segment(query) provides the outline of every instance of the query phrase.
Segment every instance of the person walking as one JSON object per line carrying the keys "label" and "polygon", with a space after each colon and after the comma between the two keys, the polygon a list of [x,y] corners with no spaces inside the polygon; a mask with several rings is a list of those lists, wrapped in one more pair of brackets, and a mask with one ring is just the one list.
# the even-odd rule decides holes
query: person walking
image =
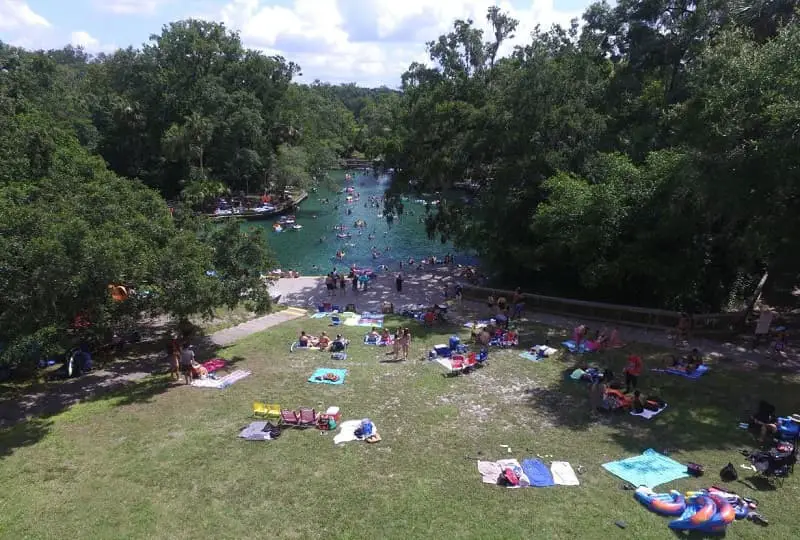
{"label": "person walking", "polygon": [[193,363],[195,359],[195,354],[192,345],[184,343],[180,356],[180,362],[182,371],[183,371],[186,384],[191,384],[193,377]]}
{"label": "person walking", "polygon": [[401,273],[397,273],[395,281],[396,285],[396,290],[398,293],[402,293],[403,279],[403,277]]}
{"label": "person walking", "polygon": [[403,360],[407,360],[408,358],[409,351],[412,337],[409,328],[404,328],[402,338],[401,344],[403,357]]}

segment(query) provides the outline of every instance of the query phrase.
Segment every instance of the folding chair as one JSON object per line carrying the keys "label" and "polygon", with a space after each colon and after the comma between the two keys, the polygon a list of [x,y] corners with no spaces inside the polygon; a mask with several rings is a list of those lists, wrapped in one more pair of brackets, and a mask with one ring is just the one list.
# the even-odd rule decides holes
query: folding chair
{"label": "folding chair", "polygon": [[298,425],[302,427],[311,427],[316,426],[318,418],[316,411],[312,408],[301,407],[298,412],[297,419],[298,417]]}
{"label": "folding chair", "polygon": [[298,415],[295,411],[286,409],[281,409],[280,414],[280,423],[287,426],[300,426],[300,419]]}

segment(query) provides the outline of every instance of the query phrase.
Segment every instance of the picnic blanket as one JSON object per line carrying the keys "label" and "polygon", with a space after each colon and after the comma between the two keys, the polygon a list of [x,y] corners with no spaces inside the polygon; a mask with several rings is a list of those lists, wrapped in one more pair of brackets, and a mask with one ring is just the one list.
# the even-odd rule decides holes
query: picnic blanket
{"label": "picnic blanket", "polygon": [[238,436],[247,440],[260,441],[272,440],[272,438],[269,430],[266,430],[268,422],[264,421],[255,421],[243,429]]}
{"label": "picnic blanket", "polygon": [[372,338],[368,335],[364,339],[364,345],[386,346],[393,345],[395,341],[390,337],[387,341],[380,340],[380,338],[376,339]]}
{"label": "picnic blanket", "polygon": [[460,372],[463,368],[458,369],[454,369],[450,358],[441,357],[437,357],[434,361],[444,367],[448,372],[453,373]]}
{"label": "picnic blanket", "polygon": [[578,486],[579,482],[571,466],[568,462],[558,461],[553,461],[551,465],[550,471],[552,475],[554,483],[557,485],[574,486]]}
{"label": "picnic blanket", "polygon": [[537,345],[530,350],[519,353],[519,356],[523,358],[528,360],[537,362],[542,360],[555,354],[558,352],[556,349],[546,346],[542,345]]}
{"label": "picnic blanket", "polygon": [[[343,385],[347,373],[347,369],[319,368],[309,377],[308,382],[313,383],[337,385]],[[334,381],[328,380],[321,378],[328,374],[329,372],[338,376],[338,380]]]}
{"label": "picnic blanket", "polygon": [[226,366],[226,360],[221,358],[214,358],[201,364],[206,369],[208,373],[212,373]]}
{"label": "picnic blanket", "polygon": [[632,411],[630,414],[635,416],[639,416],[649,420],[657,415],[665,409],[667,406],[666,404],[658,410],[652,410],[644,409],[642,412],[638,413]]}
{"label": "picnic blanket", "polygon": [[499,476],[503,470],[497,462],[489,461],[483,461],[479,460],[477,463],[477,467],[483,483],[492,484],[497,484]]}
{"label": "picnic blanket", "polygon": [[693,371],[689,373],[684,370],[674,368],[660,369],[652,369],[652,371],[666,373],[675,375],[694,380],[700,378],[704,374],[709,371],[708,366],[704,365],[700,365]]}
{"label": "picnic blanket", "polygon": [[566,348],[572,353],[579,354],[594,352],[598,349],[594,347],[592,342],[586,341],[583,342],[578,346],[574,340],[567,340],[561,343],[561,345]]}
{"label": "picnic blanket", "polygon": [[641,455],[602,465],[607,471],[637,487],[644,486],[651,488],[678,479],[688,477],[686,465],[680,463],[659,453],[652,449],[648,449]]}
{"label": "picnic blanket", "polygon": [[339,433],[336,434],[334,438],[334,444],[341,444],[347,442],[358,440],[355,435],[355,431],[361,424],[361,420],[348,420],[340,423],[339,426]]}
{"label": "picnic blanket", "polygon": [[538,355],[529,351],[524,351],[526,352],[521,352],[518,356],[524,359],[531,361],[538,362],[544,359],[545,358]]}
{"label": "picnic blanket", "polygon": [[244,370],[237,370],[219,379],[214,379],[210,378],[193,380],[191,384],[192,387],[206,388],[223,389],[244,378],[250,375],[252,371]]}
{"label": "picnic blanket", "polygon": [[525,474],[528,478],[532,487],[549,487],[555,485],[554,479],[550,469],[541,461],[537,459],[526,459],[522,461],[522,468]]}

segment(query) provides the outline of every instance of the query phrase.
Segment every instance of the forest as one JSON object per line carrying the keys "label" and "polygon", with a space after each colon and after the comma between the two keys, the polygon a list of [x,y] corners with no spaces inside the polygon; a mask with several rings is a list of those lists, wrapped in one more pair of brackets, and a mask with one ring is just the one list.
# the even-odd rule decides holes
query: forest
{"label": "forest", "polygon": [[[260,275],[274,265],[263,235],[235,224],[214,226],[193,212],[205,200],[227,193],[258,193],[315,185],[342,156],[377,159],[396,176],[386,204],[402,211],[402,194],[446,192],[464,180],[478,187],[474,196],[449,198],[427,215],[428,233],[476,252],[498,282],[552,295],[691,311],[714,311],[739,307],[766,270],[774,287],[791,290],[798,276],[800,89],[800,37],[795,0],[621,0],[595,3],[568,28],[537,29],[524,44],[504,53],[519,24],[497,8],[488,9],[489,37],[471,21],[455,21],[452,31],[427,43],[430,63],[409,65],[399,90],[298,82],[301,67],[287,59],[250,50],[223,24],[194,20],[169,23],[143,45],[93,57],[76,48],[31,52],[0,43],[0,363],[12,367],[61,349],[78,334],[105,336],[152,313],[183,317],[241,303],[259,311],[271,302]],[[123,302],[114,301],[107,288],[115,284],[133,286],[138,293]]]}
{"label": "forest", "polygon": [[[72,47],[47,51],[28,51],[0,43],[0,356],[0,365],[13,367],[61,351],[81,340],[104,341],[113,333],[134,327],[142,316],[167,314],[179,319],[242,303],[259,312],[267,309],[271,301],[261,275],[275,266],[264,237],[257,229],[241,230],[239,224],[213,225],[193,211],[207,199],[224,194],[282,192],[286,186],[305,187],[318,180],[345,155],[356,155],[370,149],[370,130],[383,134],[384,102],[397,99],[397,91],[294,82],[300,66],[244,48],[237,34],[216,23],[191,20],[170,23],[144,45],[94,57]],[[125,301],[114,301],[108,287],[120,285],[135,290]]]}
{"label": "forest", "polygon": [[410,188],[429,193],[448,190],[457,182],[470,181],[479,188],[475,198],[449,200],[428,215],[428,232],[476,250],[500,283],[555,296],[700,312],[739,309],[766,270],[773,289],[792,290],[798,276],[800,196],[800,28],[795,0],[622,0],[594,3],[570,28],[537,29],[528,43],[502,59],[497,53],[514,34],[518,23],[495,7],[486,14],[491,31],[484,35],[472,21],[456,21],[451,31],[428,43],[429,64],[413,64],[403,76],[402,101],[394,111],[393,136],[385,150],[386,165],[398,171],[393,205],[401,206],[398,196]]}

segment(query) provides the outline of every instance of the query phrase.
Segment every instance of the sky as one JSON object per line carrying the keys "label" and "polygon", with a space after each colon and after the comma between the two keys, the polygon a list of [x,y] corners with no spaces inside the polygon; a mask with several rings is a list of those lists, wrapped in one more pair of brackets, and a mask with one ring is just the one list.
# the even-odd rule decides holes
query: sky
{"label": "sky", "polygon": [[0,41],[31,49],[61,48],[65,45],[81,46],[89,53],[110,53],[119,48],[139,47],[171,21],[189,18],[197,18],[224,23],[229,28],[239,32],[245,46],[271,55],[278,54],[302,66],[302,81],[310,82],[316,79],[333,83],[353,82],[366,86],[398,86],[402,74],[412,62],[426,62],[425,43],[450,30],[453,20],[471,18],[484,28],[486,9],[496,4],[521,22],[511,45],[525,43],[536,24],[547,27],[554,23],[568,25],[570,20],[580,16],[592,0],[210,0],[0,0]]}

